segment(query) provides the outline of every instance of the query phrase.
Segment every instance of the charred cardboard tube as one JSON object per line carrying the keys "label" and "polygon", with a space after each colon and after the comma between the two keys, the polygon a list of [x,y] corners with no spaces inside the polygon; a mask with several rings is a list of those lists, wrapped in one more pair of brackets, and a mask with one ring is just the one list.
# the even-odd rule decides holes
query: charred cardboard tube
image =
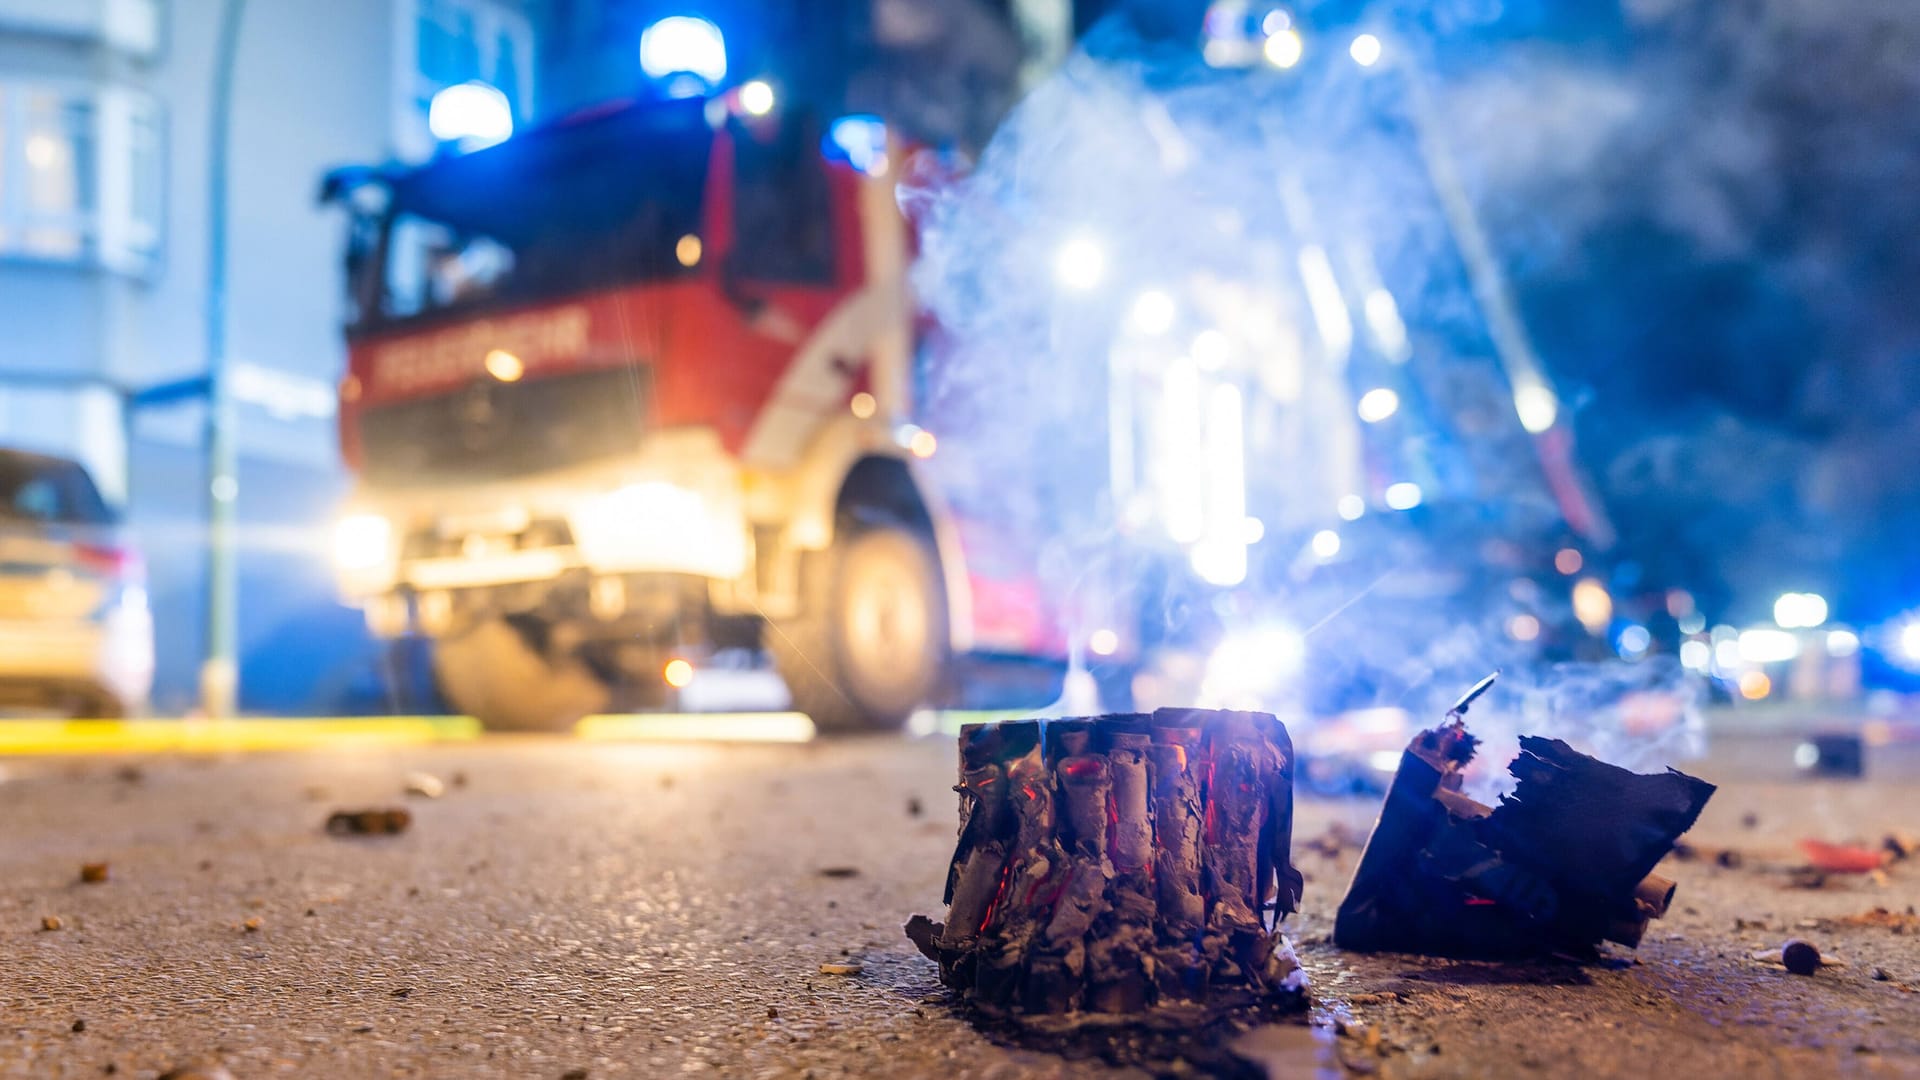
{"label": "charred cardboard tube", "polygon": [[1228,713],[1208,729],[1205,750],[1210,775],[1209,804],[1205,834],[1206,868],[1216,888],[1210,913],[1210,925],[1221,930],[1247,930],[1259,927],[1264,891],[1260,878],[1262,834],[1267,803],[1263,780],[1263,745],[1242,714]]}
{"label": "charred cardboard tube", "polygon": [[1460,794],[1461,771],[1474,754],[1475,741],[1464,725],[1465,700],[1441,727],[1419,733],[1407,748],[1335,921],[1334,943],[1355,951],[1398,951],[1474,957],[1507,957],[1553,952],[1589,956],[1603,939],[1637,947],[1649,919],[1665,914],[1674,894],[1674,883],[1650,872],[1697,819],[1715,787],[1672,769],[1653,775],[1636,774],[1579,753],[1561,741],[1522,736],[1520,754],[1508,768],[1519,784],[1497,807],[1487,807]]}
{"label": "charred cardboard tube", "polygon": [[1033,1025],[1101,1015],[1104,1022],[1191,1023],[1212,1013],[1247,1006],[1304,1006],[1305,978],[1276,924],[1297,905],[1300,879],[1290,859],[1293,763],[1285,726],[1266,714],[1164,709],[1157,714],[1031,721],[962,730],[961,743],[962,829],[949,869],[949,910],[945,925],[918,915],[907,926],[908,937],[941,966],[942,981],[980,1012]]}
{"label": "charred cardboard tube", "polygon": [[1677,883],[1658,874],[1648,874],[1635,889],[1635,900],[1649,916],[1656,918],[1665,916],[1677,891]]}
{"label": "charred cardboard tube", "polygon": [[1112,789],[1113,814],[1111,853],[1116,872],[1122,875],[1145,874],[1153,859],[1153,829],[1148,778],[1150,737],[1144,731],[1113,733],[1108,758]]}
{"label": "charred cardboard tube", "polygon": [[1205,903],[1201,888],[1201,802],[1197,778],[1186,746],[1155,744],[1148,757],[1152,767],[1155,887],[1160,917],[1168,931],[1182,935],[1197,931],[1205,920]]}
{"label": "charred cardboard tube", "polygon": [[1016,741],[1017,730],[994,725],[967,725],[960,736],[960,781],[955,790],[961,795],[960,836],[949,872],[946,893],[950,916],[942,935],[943,944],[958,951],[983,934],[1007,872],[1015,821],[1007,790],[1006,762],[1021,755],[1025,748]]}

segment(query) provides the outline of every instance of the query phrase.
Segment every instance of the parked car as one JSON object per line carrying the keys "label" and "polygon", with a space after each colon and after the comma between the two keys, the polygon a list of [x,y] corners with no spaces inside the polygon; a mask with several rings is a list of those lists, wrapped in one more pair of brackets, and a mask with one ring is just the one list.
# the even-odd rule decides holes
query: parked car
{"label": "parked car", "polygon": [[56,711],[74,717],[116,717],[143,708],[151,687],[154,663],[153,626],[145,588],[144,562],[85,468],[72,460],[0,447],[0,707]]}

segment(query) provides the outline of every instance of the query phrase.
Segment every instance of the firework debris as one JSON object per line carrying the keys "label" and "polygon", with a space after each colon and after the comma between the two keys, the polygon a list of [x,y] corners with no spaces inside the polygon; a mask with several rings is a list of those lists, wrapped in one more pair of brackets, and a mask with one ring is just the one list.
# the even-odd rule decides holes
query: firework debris
{"label": "firework debris", "polygon": [[1899,935],[1920,934],[1920,914],[1913,905],[1908,905],[1903,912],[1894,912],[1883,906],[1877,906],[1855,915],[1816,920],[1817,925],[1828,928],[1859,929],[1884,929]]}
{"label": "firework debris", "polygon": [[940,967],[942,981],[977,1013],[1036,1033],[1133,1024],[1186,1031],[1242,1008],[1303,1008],[1306,977],[1276,923],[1297,907],[1303,880],[1291,863],[1293,752],[1285,727],[1271,715],[1259,713],[1164,709],[1147,714],[967,726],[960,736],[961,829],[948,874],[946,923],[915,915],[906,935]]}
{"label": "firework debris", "polygon": [[110,872],[109,864],[103,861],[83,864],[80,869],[79,880],[86,884],[97,884],[104,883],[109,880]]}
{"label": "firework debris", "polygon": [[409,796],[428,799],[438,799],[444,794],[446,786],[436,775],[422,771],[408,772],[404,779],[403,792]]}
{"label": "firework debris", "polygon": [[1781,949],[1781,963],[1791,973],[1804,976],[1813,974],[1821,966],[1821,955],[1817,947],[1803,940],[1795,939],[1786,942]]}
{"label": "firework debris", "polygon": [[1782,967],[1791,973],[1801,975],[1812,975],[1821,967],[1848,967],[1848,962],[1836,956],[1824,954],[1813,944],[1801,939],[1791,939],[1778,946],[1771,946],[1757,950],[1750,954],[1751,959],[1771,966]]}
{"label": "firework debris", "polygon": [[1784,888],[1815,890],[1825,888],[1829,882],[1826,874],[1811,867],[1793,867],[1788,870]]}
{"label": "firework debris", "polygon": [[1801,839],[1797,845],[1813,870],[1822,873],[1845,874],[1865,874],[1879,869],[1893,857],[1890,852],[1872,850],[1866,847],[1834,844],[1814,839]]}
{"label": "firework debris", "polygon": [[1335,821],[1320,835],[1300,842],[1302,847],[1328,859],[1337,859],[1350,850],[1356,850],[1362,847],[1366,838],[1343,822]]}
{"label": "firework debris", "polygon": [[160,1075],[156,1080],[234,1080],[233,1074],[218,1062],[188,1065],[170,1070]]}
{"label": "firework debris", "polygon": [[1740,850],[1731,848],[1705,848],[1682,841],[1675,843],[1670,856],[1677,861],[1684,862],[1699,860],[1706,860],[1724,869],[1738,869],[1746,865],[1746,857]]}
{"label": "firework debris", "polygon": [[330,815],[326,823],[326,832],[332,835],[392,835],[404,832],[411,826],[411,813],[403,808],[385,808],[348,811],[337,811]]}
{"label": "firework debris", "polygon": [[45,915],[41,921],[41,931],[48,932],[58,931],[64,928],[64,922],[60,917],[52,915]]}
{"label": "firework debris", "polygon": [[1602,940],[1637,947],[1649,921],[1666,914],[1676,884],[1650,872],[1696,820],[1716,787],[1671,769],[1660,775],[1639,775],[1575,751],[1563,741],[1523,735],[1520,755],[1507,767],[1519,784],[1493,808],[1462,795],[1462,771],[1474,754],[1477,741],[1465,728],[1466,707],[1492,684],[1491,675],[1456,704],[1440,727],[1420,733],[1407,748],[1335,922],[1334,941],[1355,951],[1395,951],[1499,959],[1546,953],[1592,956]]}

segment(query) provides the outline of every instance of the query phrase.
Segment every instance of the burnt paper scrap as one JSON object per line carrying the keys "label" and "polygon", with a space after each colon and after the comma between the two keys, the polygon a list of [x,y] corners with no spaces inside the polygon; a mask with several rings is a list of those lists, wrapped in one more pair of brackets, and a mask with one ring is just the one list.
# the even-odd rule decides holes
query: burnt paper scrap
{"label": "burnt paper scrap", "polygon": [[1636,947],[1650,920],[1666,914],[1675,883],[1651,871],[1699,817],[1715,786],[1672,769],[1660,774],[1637,774],[1575,751],[1562,740],[1523,736],[1520,754],[1507,766],[1519,784],[1493,808],[1461,795],[1461,772],[1476,750],[1462,715],[1485,681],[1450,713],[1444,725],[1418,734],[1406,750],[1336,919],[1334,942],[1345,949],[1501,959],[1550,953],[1591,956],[1603,940]]}

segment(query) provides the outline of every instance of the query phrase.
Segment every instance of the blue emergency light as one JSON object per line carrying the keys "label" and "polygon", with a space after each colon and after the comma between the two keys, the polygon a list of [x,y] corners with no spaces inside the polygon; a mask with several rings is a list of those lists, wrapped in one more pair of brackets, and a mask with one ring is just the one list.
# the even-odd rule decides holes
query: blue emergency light
{"label": "blue emergency light", "polygon": [[640,43],[640,61],[643,72],[650,78],[661,81],[671,96],[686,97],[708,92],[724,80],[729,67],[724,38],[717,25],[699,16],[681,15],[664,18],[648,26],[642,33]]}
{"label": "blue emergency light", "polygon": [[879,117],[865,114],[853,114],[838,118],[830,126],[822,142],[822,153],[828,160],[845,162],[861,172],[873,176],[885,174],[887,158],[887,131],[884,123]]}

